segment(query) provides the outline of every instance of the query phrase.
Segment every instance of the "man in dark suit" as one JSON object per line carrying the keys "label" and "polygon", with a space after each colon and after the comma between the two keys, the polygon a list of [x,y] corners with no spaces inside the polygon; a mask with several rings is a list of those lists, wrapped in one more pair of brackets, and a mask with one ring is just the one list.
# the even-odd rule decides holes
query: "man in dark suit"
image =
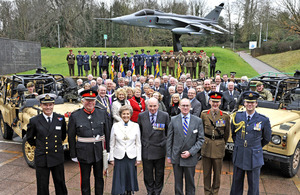
{"label": "man in dark suit", "polygon": [[228,85],[228,90],[224,92],[223,91],[222,104],[221,106],[222,110],[231,112],[234,108],[240,95],[240,92],[236,90],[234,90],[234,84],[233,82],[229,82]]}
{"label": "man in dark suit", "polygon": [[91,195],[90,180],[91,168],[93,167],[94,176],[95,180],[95,194],[103,194],[104,186],[103,174],[106,174],[106,170],[103,170],[103,150],[106,148],[109,153],[109,141],[110,135],[109,128],[109,124],[106,112],[106,110],[95,107],[96,101],[97,91],[89,90],[85,90],[80,93],[82,100],[83,108],[77,110],[72,113],[69,120],[68,129],[68,137],[70,153],[71,158],[75,162],[79,161],[81,181],[81,193],[84,195]]}
{"label": "man in dark suit", "polygon": [[202,120],[200,118],[190,114],[191,102],[187,99],[182,99],[180,103],[181,114],[173,117],[172,118],[168,128],[167,147],[167,159],[168,163],[172,163],[173,167],[175,182],[175,195],[183,195],[183,175],[185,175],[185,190],[187,195],[195,195],[195,182],[194,184],[195,167],[198,161],[197,153],[201,148],[204,141],[204,136]]}
{"label": "man in dark suit", "polygon": [[160,87],[165,89],[166,93],[168,91],[168,87],[171,86],[169,82],[169,77],[166,75],[164,75],[163,78],[163,83],[161,83]]}
{"label": "man in dark suit", "polygon": [[142,153],[142,157],[144,176],[144,182],[147,190],[147,194],[152,195],[160,195],[163,187],[164,179],[164,173],[165,163],[166,149],[167,133],[169,122],[169,115],[165,112],[159,111],[158,108],[159,106],[157,98],[150,98],[148,101],[148,110],[139,114],[138,121],[139,126],[141,131]]}
{"label": "man in dark suit", "polygon": [[196,116],[199,117],[200,117],[201,111],[201,104],[196,98],[196,90],[193,88],[192,88],[188,90],[188,97],[191,102],[191,108],[190,112],[191,114]]}
{"label": "man in dark suit", "polygon": [[260,172],[261,168],[264,164],[263,153],[263,147],[270,142],[272,132],[270,123],[269,118],[255,111],[257,104],[257,99],[259,98],[259,94],[255,92],[251,91],[247,91],[243,93],[244,104],[246,111],[240,112],[236,112],[236,115],[233,115],[231,124],[232,138],[234,142],[233,163],[233,176],[231,190],[230,195],[243,195],[243,190],[245,173],[247,172],[248,190],[248,194],[255,195],[259,195],[259,184]]}
{"label": "man in dark suit", "polygon": [[64,116],[54,113],[53,114],[54,103],[57,95],[51,94],[44,94],[36,97],[40,102],[40,106],[42,109],[43,113],[31,118],[29,123],[27,127],[27,131],[26,135],[28,143],[32,146],[36,146],[35,155],[34,159],[35,159],[36,172],[37,190],[37,195],[45,195],[49,194],[49,182],[50,170],[52,175],[55,188],[55,193],[65,195],[67,194],[67,189],[65,184],[64,167],[64,153],[62,143],[66,137],[66,124]]}
{"label": "man in dark suit", "polygon": [[184,84],[182,82],[178,82],[180,83],[177,83],[176,88],[177,93],[179,93],[180,99],[187,98],[188,98],[187,93],[184,92]]}
{"label": "man in dark suit", "polygon": [[222,79],[223,80],[221,84],[221,87],[220,87],[223,91],[223,92],[229,89],[228,88],[227,86],[229,82],[228,79],[228,75],[227,74],[223,74]]}
{"label": "man in dark suit", "polygon": [[185,87],[183,92],[186,93],[188,93],[189,89],[193,88],[192,87],[192,81],[189,77],[186,81],[186,87]]}
{"label": "man in dark suit", "polygon": [[212,53],[212,56],[210,58],[210,77],[215,77],[215,69],[217,61],[217,59],[214,55],[214,53]]}
{"label": "man in dark suit", "polygon": [[196,98],[201,104],[202,108],[201,113],[203,110],[207,110],[210,109],[209,98],[208,94],[211,92],[211,86],[210,88],[211,82],[210,80],[205,80],[204,83],[204,91],[197,94]]}

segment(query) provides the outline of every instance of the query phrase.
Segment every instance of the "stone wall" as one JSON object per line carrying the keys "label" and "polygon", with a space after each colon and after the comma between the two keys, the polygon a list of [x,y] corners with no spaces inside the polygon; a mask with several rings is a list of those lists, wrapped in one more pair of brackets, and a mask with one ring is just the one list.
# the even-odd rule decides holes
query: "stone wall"
{"label": "stone wall", "polygon": [[0,38],[0,75],[10,74],[17,73],[29,70],[35,69],[39,67],[41,67],[41,44],[36,42],[25,41],[19,40],[13,40],[5,38]]}

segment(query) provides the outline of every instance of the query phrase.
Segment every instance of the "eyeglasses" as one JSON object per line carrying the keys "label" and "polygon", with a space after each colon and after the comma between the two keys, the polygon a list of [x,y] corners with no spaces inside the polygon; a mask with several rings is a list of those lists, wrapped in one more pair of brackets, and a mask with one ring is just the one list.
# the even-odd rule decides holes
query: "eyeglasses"
{"label": "eyeglasses", "polygon": [[189,107],[191,105],[179,105],[182,107]]}

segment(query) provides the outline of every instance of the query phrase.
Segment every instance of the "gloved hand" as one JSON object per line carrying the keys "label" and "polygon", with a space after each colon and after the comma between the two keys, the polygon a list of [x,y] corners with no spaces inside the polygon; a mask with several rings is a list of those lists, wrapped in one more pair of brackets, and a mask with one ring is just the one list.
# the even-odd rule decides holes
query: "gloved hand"
{"label": "gloved hand", "polygon": [[75,158],[71,158],[72,161],[78,163],[78,161],[77,157]]}

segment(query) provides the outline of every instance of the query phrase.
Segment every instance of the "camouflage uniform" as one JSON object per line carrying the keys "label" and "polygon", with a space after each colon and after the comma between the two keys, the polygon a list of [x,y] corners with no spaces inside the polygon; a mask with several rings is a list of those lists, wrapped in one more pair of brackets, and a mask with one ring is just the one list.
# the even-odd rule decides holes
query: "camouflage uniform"
{"label": "camouflage uniform", "polygon": [[269,90],[265,89],[263,89],[263,90],[259,92],[256,90],[255,92],[259,93],[260,97],[257,99],[262,100],[273,101],[273,97],[271,92]]}

